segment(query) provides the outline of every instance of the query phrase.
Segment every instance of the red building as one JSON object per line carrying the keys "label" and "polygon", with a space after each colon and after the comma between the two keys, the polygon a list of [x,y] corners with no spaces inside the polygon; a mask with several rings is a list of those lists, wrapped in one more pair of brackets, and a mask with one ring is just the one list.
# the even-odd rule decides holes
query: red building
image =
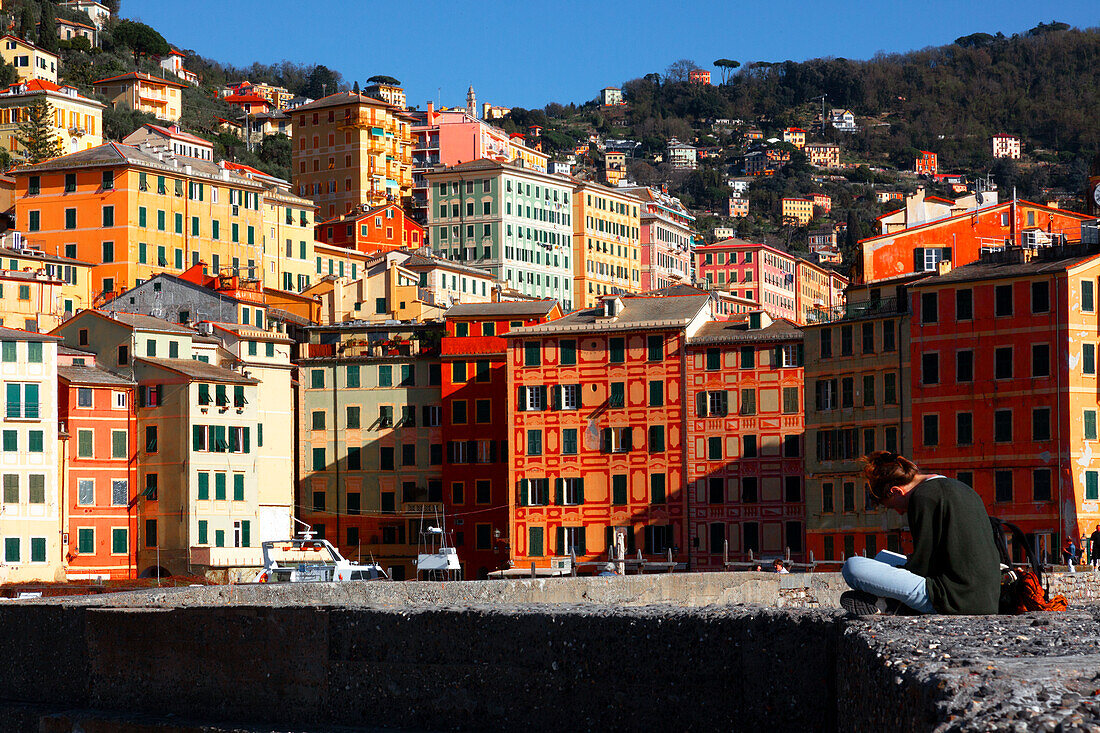
{"label": "red building", "polygon": [[1100,266],[1100,255],[1079,248],[1074,252],[1049,247],[1031,251],[1018,249],[985,257],[980,261],[927,278],[910,287],[913,456],[922,468],[954,477],[976,489],[991,514],[1019,525],[1040,548],[1055,557],[1066,537],[1078,541],[1100,522],[1100,459],[1097,455],[1098,440],[1097,317],[1096,292]]}
{"label": "red building", "polygon": [[729,291],[733,296],[752,300],[774,317],[794,321],[798,318],[800,293],[797,277],[796,259],[787,253],[764,244],[732,238],[712,244],[697,246],[695,250],[697,280],[706,282],[708,287]]}
{"label": "red building", "polygon": [[805,511],[803,477],[803,339],[801,329],[787,320],[776,320],[758,311],[727,321],[706,323],[687,339],[684,381],[690,414],[685,416],[687,473],[691,540],[688,558],[692,569],[721,569],[726,548],[731,559],[747,559],[750,549],[755,558],[783,556],[788,548],[792,559],[801,560],[805,545]]}
{"label": "red building", "polygon": [[936,153],[928,151],[920,151],[921,157],[915,159],[914,164],[914,169],[917,175],[922,175],[935,176],[938,172],[938,157]]}
{"label": "red building", "polygon": [[58,355],[58,416],[62,441],[62,472],[64,531],[69,535],[66,574],[68,580],[104,578],[136,578],[137,508],[132,506],[137,484],[136,460],[139,450],[155,449],[157,438],[155,431],[138,445],[133,381],[96,367],[95,354],[61,346]]}
{"label": "red building", "polygon": [[467,578],[485,578],[488,572],[505,568],[509,558],[509,522],[508,423],[507,342],[504,335],[509,329],[540,324],[561,317],[561,309],[556,300],[537,300],[454,305],[446,312],[446,330],[441,342],[442,378],[442,438],[446,450],[442,473],[444,511],[455,532],[455,544]]}
{"label": "red building", "polygon": [[696,84],[711,85],[711,72],[703,69],[693,69],[689,71],[688,76],[689,83]]}
{"label": "red building", "polygon": [[316,239],[324,243],[368,253],[382,252],[405,248],[418,249],[425,244],[423,227],[408,217],[399,205],[390,203],[366,211],[360,208],[346,215],[318,223],[315,228]]}
{"label": "red building", "polygon": [[862,255],[853,269],[853,282],[867,283],[916,272],[934,272],[941,261],[949,261],[956,267],[977,261],[983,251],[1003,250],[1008,245],[1022,245],[1032,247],[1080,240],[1082,222],[1091,218],[1083,214],[1049,207],[1022,200],[1010,200],[1002,203],[964,212],[861,240]]}
{"label": "red building", "polygon": [[542,325],[513,329],[508,335],[509,428],[511,432],[509,462],[512,556],[518,567],[549,566],[551,557],[576,555],[578,560],[602,560],[619,536],[628,556],[640,551],[650,560],[663,560],[671,549],[676,562],[689,562],[688,510],[691,499],[687,489],[684,451],[684,352],[688,336],[711,318],[711,301],[707,294],[606,297],[595,308],[583,309]]}

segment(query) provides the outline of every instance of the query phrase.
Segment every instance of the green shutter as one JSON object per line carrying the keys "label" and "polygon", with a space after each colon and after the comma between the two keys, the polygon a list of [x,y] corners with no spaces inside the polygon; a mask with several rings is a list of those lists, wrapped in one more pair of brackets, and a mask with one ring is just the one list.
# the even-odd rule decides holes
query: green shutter
{"label": "green shutter", "polygon": [[558,527],[556,531],[556,550],[558,555],[565,555],[565,531],[564,527]]}
{"label": "green shutter", "polygon": [[529,479],[520,479],[520,506],[529,506]]}
{"label": "green shutter", "polygon": [[215,500],[226,500],[226,474],[223,472],[217,472],[215,475]]}
{"label": "green shutter", "polygon": [[564,478],[559,477],[555,479],[555,496],[554,503],[559,506],[564,505]]}
{"label": "green shutter", "polygon": [[244,475],[236,472],[233,476],[233,501],[244,501]]}
{"label": "green shutter", "polygon": [[198,472],[198,491],[197,500],[209,500],[209,473],[205,472]]}
{"label": "green shutter", "polygon": [[31,562],[46,562],[46,538],[31,538]]}
{"label": "green shutter", "polygon": [[205,436],[205,427],[201,425],[195,425],[193,428],[193,450],[198,451],[202,450]]}
{"label": "green shutter", "polygon": [[530,527],[529,531],[528,556],[533,557],[541,557],[543,554],[543,541],[544,529],[541,527]]}
{"label": "green shutter", "polygon": [[242,452],[246,454],[250,452],[250,427],[243,427],[242,435],[243,439]]}
{"label": "green shutter", "polygon": [[241,523],[241,541],[242,547],[250,547],[250,520],[243,520]]}
{"label": "green shutter", "polygon": [[203,545],[208,544],[208,522],[205,520],[198,520],[198,544]]}
{"label": "green shutter", "polygon": [[128,543],[127,530],[124,528],[112,528],[112,554],[124,554],[128,553]]}

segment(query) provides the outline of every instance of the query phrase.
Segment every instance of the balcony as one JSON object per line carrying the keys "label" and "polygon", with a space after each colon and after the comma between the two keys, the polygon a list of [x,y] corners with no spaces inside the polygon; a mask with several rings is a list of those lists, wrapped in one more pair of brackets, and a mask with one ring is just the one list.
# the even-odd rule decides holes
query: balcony
{"label": "balcony", "polygon": [[807,324],[827,323],[839,321],[852,320],[908,314],[908,303],[904,299],[900,301],[895,297],[873,300],[853,302],[838,306],[827,308],[815,308],[807,313]]}
{"label": "balcony", "polygon": [[263,563],[262,551],[260,547],[214,547],[206,545],[199,546],[197,545],[190,548],[191,564],[212,567],[261,567]]}

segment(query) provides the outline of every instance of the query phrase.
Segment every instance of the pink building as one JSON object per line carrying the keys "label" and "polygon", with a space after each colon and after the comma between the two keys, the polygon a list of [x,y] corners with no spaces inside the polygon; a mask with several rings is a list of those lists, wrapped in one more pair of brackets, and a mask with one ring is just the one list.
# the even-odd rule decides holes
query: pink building
{"label": "pink building", "polygon": [[549,155],[525,145],[525,137],[520,134],[511,135],[471,115],[464,109],[451,109],[435,110],[433,102],[428,102],[426,111],[411,111],[417,120],[413,127],[413,218],[422,223],[427,222],[428,186],[425,174],[436,167],[449,166],[485,159],[509,163],[522,162],[523,167],[547,173]]}
{"label": "pink building", "polygon": [[624,190],[641,201],[640,222],[641,273],[640,286],[643,293],[691,281],[691,253],[694,242],[693,218],[677,198],[648,187],[632,187]]}
{"label": "pink building", "polygon": [[790,255],[767,245],[732,238],[712,244],[695,247],[696,279],[707,284],[708,288],[729,291],[733,296],[754,301],[773,317],[797,322],[799,289],[796,274],[796,259]]}

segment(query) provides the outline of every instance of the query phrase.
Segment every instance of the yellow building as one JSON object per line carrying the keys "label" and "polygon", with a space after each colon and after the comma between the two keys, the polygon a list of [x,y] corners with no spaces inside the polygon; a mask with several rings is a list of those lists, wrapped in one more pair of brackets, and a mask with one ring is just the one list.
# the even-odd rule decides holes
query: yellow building
{"label": "yellow building", "polygon": [[131,72],[127,74],[103,79],[93,82],[93,87],[96,94],[102,95],[109,100],[113,108],[123,107],[151,114],[160,119],[174,122],[179,120],[182,115],[182,90],[186,85],[138,72]]}
{"label": "yellow building", "polygon": [[[53,317],[63,320],[79,310],[91,307],[91,275],[92,267],[90,263],[61,256],[50,255],[40,250],[25,247],[23,238],[16,232],[4,237],[0,246],[0,269],[23,273],[44,273],[47,278],[61,281],[59,300],[51,300],[51,307],[43,310]],[[12,238],[18,237],[18,241],[8,241]]]}
{"label": "yellow building", "polygon": [[791,127],[783,130],[782,137],[783,141],[791,144],[801,150],[806,144],[806,132],[803,128]]}
{"label": "yellow building", "polygon": [[407,101],[406,94],[403,88],[397,85],[379,83],[368,86],[363,90],[366,95],[378,98],[390,104],[403,109],[407,107]]}
{"label": "yellow building", "polygon": [[68,86],[61,87],[51,82],[42,80],[31,80],[12,85],[0,93],[0,147],[6,148],[17,161],[25,159],[25,154],[17,140],[19,123],[25,119],[28,107],[44,97],[53,110],[52,127],[64,154],[85,150],[102,144],[102,113],[104,105],[96,101],[81,96],[74,87]]}
{"label": "yellow building", "polygon": [[93,305],[162,271],[179,273],[201,260],[214,272],[256,273],[263,259],[262,203],[263,186],[216,163],[195,159],[161,158],[136,147],[113,143],[15,170],[17,193],[16,208],[17,228],[25,233],[26,244],[47,253],[94,263],[92,278]]}
{"label": "yellow building", "polygon": [[844,304],[843,285],[838,290],[838,279],[847,285],[847,279],[838,273],[801,258],[795,260],[798,289],[796,301],[798,324],[810,323],[811,313],[818,310],[835,308]]}
{"label": "yellow building", "polygon": [[326,219],[345,214],[358,205],[372,207],[388,202],[398,202],[412,195],[412,117],[405,112],[381,100],[351,92],[339,92],[294,109],[292,113],[294,140],[292,155],[294,182],[298,195],[312,199],[317,204],[319,215]]}
{"label": "yellow building", "polygon": [[326,277],[302,294],[318,298],[320,302],[319,325],[327,325],[349,321],[415,321],[420,322],[442,318],[446,308],[420,299],[420,274],[404,266],[397,260],[384,256],[373,259],[355,280],[342,277]]}
{"label": "yellow building", "polygon": [[0,54],[5,62],[14,66],[18,75],[19,80],[24,81],[39,79],[57,84],[57,71],[59,63],[57,55],[44,50],[28,42],[9,34],[0,38]]}
{"label": "yellow building", "polygon": [[641,292],[640,233],[639,200],[624,192],[589,181],[575,181],[573,203],[574,293],[573,304],[575,308],[593,307],[604,294],[635,293]]}
{"label": "yellow building", "polygon": [[784,221],[795,221],[800,225],[804,225],[810,222],[813,218],[814,203],[811,199],[787,197],[781,199],[781,214]]}

